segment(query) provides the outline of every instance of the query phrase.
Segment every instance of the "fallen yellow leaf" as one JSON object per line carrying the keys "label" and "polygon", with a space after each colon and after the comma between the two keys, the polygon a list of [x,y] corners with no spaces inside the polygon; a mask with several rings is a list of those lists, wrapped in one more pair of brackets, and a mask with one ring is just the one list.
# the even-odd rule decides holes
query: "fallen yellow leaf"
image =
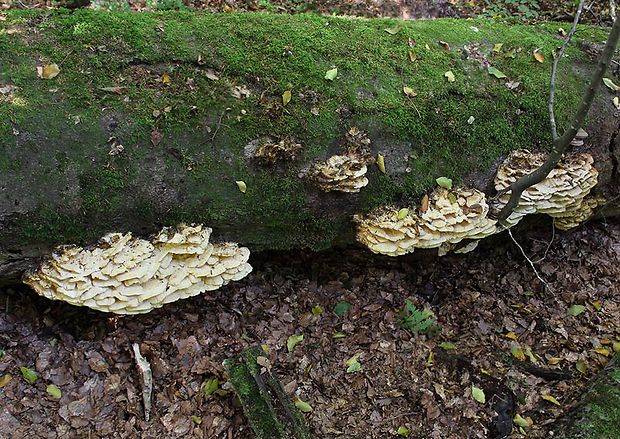
{"label": "fallen yellow leaf", "polygon": [[382,154],[378,154],[376,160],[377,167],[378,167],[381,172],[385,174],[386,173],[385,160],[383,155]]}
{"label": "fallen yellow leaf", "polygon": [[516,341],[517,340],[517,336],[515,332],[511,331],[504,335],[504,336],[509,339]]}
{"label": "fallen yellow leaf", "polygon": [[403,91],[406,96],[411,98],[417,96],[417,93],[411,88],[407,86],[405,86],[404,88],[403,86]]}
{"label": "fallen yellow leaf", "polygon": [[37,67],[37,69],[38,77],[42,79],[53,79],[59,74],[60,70],[59,66],[56,64],[49,64],[42,67]]}
{"label": "fallen yellow leaf", "polygon": [[536,49],[533,53],[534,58],[540,63],[544,63],[545,57],[544,59],[544,55],[541,53],[540,49]]}
{"label": "fallen yellow leaf", "polygon": [[169,86],[170,84],[171,86],[171,79],[170,75],[166,72],[164,72],[161,77],[161,79],[162,83]]}
{"label": "fallen yellow leaf", "polygon": [[0,378],[0,389],[6,386],[12,379],[13,378],[12,375],[8,374],[4,375]]}
{"label": "fallen yellow leaf", "polygon": [[520,346],[516,345],[513,345],[511,349],[511,353],[514,357],[518,359],[518,360],[525,361],[526,357],[524,352],[523,351]]}
{"label": "fallen yellow leaf", "polygon": [[609,357],[611,353],[610,352],[607,348],[599,347],[601,348],[598,348],[594,349],[595,352],[606,357]]}
{"label": "fallen yellow leaf", "polygon": [[560,402],[554,397],[550,395],[541,395],[542,399],[543,399],[552,403],[558,406],[561,406]]}
{"label": "fallen yellow leaf", "polygon": [[247,186],[245,182],[243,181],[236,181],[236,183],[239,189],[239,191],[245,194],[247,190]]}
{"label": "fallen yellow leaf", "polygon": [[292,95],[291,90],[287,90],[282,94],[282,98],[283,106],[285,106],[291,101]]}

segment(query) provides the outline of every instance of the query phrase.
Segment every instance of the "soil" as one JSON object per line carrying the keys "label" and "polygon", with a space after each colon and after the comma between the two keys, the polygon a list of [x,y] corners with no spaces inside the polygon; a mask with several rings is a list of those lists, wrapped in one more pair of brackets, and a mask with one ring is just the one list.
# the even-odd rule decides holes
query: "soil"
{"label": "soil", "polygon": [[[534,423],[527,431],[527,438],[552,437],[555,421],[575,403],[588,382],[606,363],[620,339],[620,223],[592,222],[574,231],[552,233],[551,223],[541,223],[537,232],[514,233],[535,266],[543,284],[517,247],[509,240],[492,239],[468,255],[449,255],[442,258],[390,258],[373,256],[364,250],[348,249],[324,253],[262,254],[252,256],[253,274],[214,293],[168,305],[145,316],[118,317],[43,299],[22,286],[1,291],[0,334],[0,438],[253,438],[239,402],[228,386],[222,362],[253,345],[267,345],[273,373],[279,377],[292,397],[305,401],[314,409],[305,416],[312,431],[320,438],[392,438],[400,426],[407,429],[411,438],[450,438],[523,437],[511,421],[517,413]],[[150,422],[144,420],[140,376],[130,347],[135,342],[151,365],[154,374],[153,405]],[[401,323],[401,314],[408,301],[419,309],[431,309],[439,329],[435,334],[418,335]],[[202,384],[216,377],[221,384],[219,390],[206,397]],[[347,360],[359,354],[360,371],[347,373]],[[37,379],[32,385],[21,375],[20,366],[36,371]],[[289,353],[286,340],[295,334],[305,338]],[[479,403],[472,396],[472,385],[483,390],[487,401]],[[63,392],[58,400],[45,390],[53,383]]]}

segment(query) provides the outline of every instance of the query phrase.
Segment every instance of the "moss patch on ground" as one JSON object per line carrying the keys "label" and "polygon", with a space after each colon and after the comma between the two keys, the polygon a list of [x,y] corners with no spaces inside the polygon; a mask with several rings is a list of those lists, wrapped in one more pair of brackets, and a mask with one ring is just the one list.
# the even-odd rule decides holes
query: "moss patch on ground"
{"label": "moss patch on ground", "polygon": [[[82,242],[120,227],[146,233],[177,221],[202,222],[214,227],[220,235],[256,248],[326,247],[350,235],[350,214],[390,202],[415,198],[432,188],[437,177],[448,176],[459,182],[470,173],[487,169],[497,157],[517,148],[549,146],[546,104],[552,50],[560,44],[554,25],[531,27],[480,20],[399,21],[392,19],[360,19],[309,15],[289,16],[258,13],[206,14],[183,12],[137,13],[133,12],[61,11],[10,11],[0,25],[0,83],[18,87],[0,104],[0,182],[18,179],[25,189],[0,200],[0,207],[12,214],[13,222],[0,233],[0,242],[23,240],[40,243]],[[371,132],[374,153],[385,153],[388,163],[401,163],[403,170],[389,169],[387,177],[372,168],[369,186],[355,196],[319,193],[297,177],[301,168],[339,151],[338,142],[352,125]],[[250,141],[266,135],[274,137],[294,136],[305,148],[298,161],[274,168],[256,166],[243,155],[243,147]],[[560,72],[557,111],[561,127],[577,105],[591,64],[579,49],[571,48]],[[53,80],[37,79],[35,67],[56,62],[62,70]],[[579,37],[597,43],[605,38],[605,30],[582,26]],[[317,215],[316,211],[337,201],[344,207],[332,217]],[[508,75],[500,80],[486,71],[489,64]],[[72,217],[70,225],[50,223],[50,210],[58,219]],[[333,81],[325,80],[325,71],[337,67],[339,76]],[[9,207],[25,196],[29,210]],[[539,48],[548,60],[541,64],[531,54]],[[245,180],[248,193],[239,193],[234,180]],[[125,148],[118,156],[108,154],[116,142]],[[404,85],[413,88],[418,96],[409,99],[403,92]],[[293,99],[283,107],[282,93],[291,89]],[[505,86],[509,80],[521,83],[515,91]],[[444,73],[452,70],[456,80],[448,83]],[[161,134],[161,142],[151,142],[153,131]]]}
{"label": "moss patch on ground", "polygon": [[565,421],[568,426],[562,433],[566,439],[614,439],[620,437],[620,368],[617,364],[620,360],[620,354],[616,354],[614,367],[603,370],[590,389],[584,396],[578,407],[567,415]]}

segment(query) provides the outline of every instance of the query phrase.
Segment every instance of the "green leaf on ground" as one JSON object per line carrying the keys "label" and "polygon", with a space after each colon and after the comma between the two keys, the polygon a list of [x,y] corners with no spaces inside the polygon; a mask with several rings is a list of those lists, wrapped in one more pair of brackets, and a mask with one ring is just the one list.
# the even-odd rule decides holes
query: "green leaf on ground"
{"label": "green leaf on ground", "polygon": [[287,90],[283,93],[282,98],[283,106],[285,106],[291,101],[292,95],[291,90]]}
{"label": "green leaf on ground", "polygon": [[26,367],[20,367],[20,370],[24,379],[31,384],[33,384],[37,381],[38,377],[37,373],[33,370]]}
{"label": "green leaf on ground", "polygon": [[334,308],[334,312],[337,316],[342,317],[346,315],[352,307],[352,303],[351,305],[350,303],[345,301],[341,301],[336,304]]}
{"label": "green leaf on ground", "polygon": [[300,335],[293,335],[288,338],[287,343],[287,349],[289,353],[293,352],[293,351],[297,344],[299,344],[304,339],[304,335]]}
{"label": "green leaf on ground", "polygon": [[346,373],[354,373],[359,371],[363,368],[359,362],[359,358],[361,354],[355,354],[355,355],[347,360],[346,363],[347,368]]}
{"label": "green leaf on ground", "polygon": [[482,404],[486,403],[486,398],[485,394],[483,390],[475,386],[472,386],[471,390],[472,396],[476,401]]}
{"label": "green leaf on ground", "polygon": [[499,79],[506,78],[507,76],[501,71],[494,67],[490,66],[488,68],[488,73],[493,76],[494,76]]}
{"label": "green leaf on ground", "polygon": [[407,428],[403,426],[400,426],[396,432],[397,435],[403,437],[408,437],[410,433],[410,430]]}
{"label": "green leaf on ground", "polygon": [[208,398],[218,390],[220,384],[218,379],[217,378],[213,378],[203,382],[202,386],[202,393],[205,398]]}
{"label": "green leaf on ground", "polygon": [[299,410],[304,413],[308,413],[313,411],[313,409],[311,405],[304,401],[300,399],[296,399],[294,403],[298,410]]}
{"label": "green leaf on ground", "polygon": [[46,391],[51,397],[55,399],[59,399],[62,397],[62,393],[60,389],[56,385],[52,384],[49,384],[46,389]]}
{"label": "green leaf on ground", "polygon": [[572,316],[577,316],[583,313],[585,310],[586,309],[584,305],[573,305],[568,309],[567,313]]}
{"label": "green leaf on ground", "polygon": [[456,349],[456,345],[450,342],[443,342],[438,346],[441,348],[447,351],[448,350],[452,350]]}
{"label": "green leaf on ground", "polygon": [[440,177],[436,179],[436,183],[441,187],[449,190],[452,189],[452,180],[446,177]]}
{"label": "green leaf on ground", "polygon": [[333,69],[327,71],[325,75],[325,79],[328,80],[332,81],[337,78],[338,70],[337,68],[333,68]]}

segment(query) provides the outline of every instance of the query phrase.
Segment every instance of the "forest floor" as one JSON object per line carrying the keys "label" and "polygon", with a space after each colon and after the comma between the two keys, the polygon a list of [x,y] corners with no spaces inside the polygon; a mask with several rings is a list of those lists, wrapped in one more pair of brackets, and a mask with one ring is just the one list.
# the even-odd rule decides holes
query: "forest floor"
{"label": "forest floor", "polygon": [[[523,418],[528,438],[552,437],[556,421],[574,405],[587,385],[620,345],[620,223],[593,222],[571,232],[552,234],[551,226],[517,237],[547,286],[542,283],[517,247],[508,241],[483,242],[476,252],[423,261],[415,256],[395,259],[374,256],[363,250],[352,249],[322,253],[262,254],[252,256],[253,274],[214,293],[168,305],[147,315],[121,318],[46,300],[21,286],[0,291],[0,438],[253,438],[238,401],[228,386],[222,362],[250,346],[266,345],[273,370],[291,395],[308,403],[313,410],[305,416],[312,431],[320,438],[387,438],[407,435],[412,438],[471,438],[502,437],[516,413]],[[527,10],[494,9],[485,1],[321,1],[278,0],[236,1],[210,0],[159,0],[151,2],[128,0],[117,5],[137,10],[176,8],[182,5],[213,11],[264,10],[275,12],[317,12],[367,16],[426,17],[517,14],[518,18],[566,19],[574,2],[520,2],[532,6]],[[153,414],[149,422],[144,420],[140,382],[131,349],[132,343],[138,343],[154,372]],[[435,334],[417,334],[401,322],[408,301],[419,309],[431,309],[438,329]],[[586,21],[608,24],[608,11],[599,6],[585,15]],[[52,0],[0,1],[0,5],[52,7]],[[361,369],[347,374],[347,361],[356,356]],[[472,397],[473,386],[483,391],[487,400],[482,404]],[[304,339],[288,352],[288,337],[302,335]],[[61,398],[47,392],[50,383],[60,388]],[[525,437],[516,426],[507,438]],[[216,393],[204,384],[218,382]]]}
{"label": "forest floor", "polygon": [[[448,17],[465,17],[484,16],[491,18],[510,18],[529,21],[546,20],[572,21],[576,3],[572,0],[412,0],[0,0],[0,9],[13,7],[30,8],[52,8],[60,6],[72,7],[88,4],[93,8],[119,10],[176,10],[183,9],[202,10],[213,12],[261,11],[275,13],[287,13],[291,14],[308,12],[367,17],[393,17],[407,19],[422,19]],[[581,21],[592,24],[611,25],[609,2],[605,1],[587,2]]]}
{"label": "forest floor", "polygon": [[[515,234],[547,285],[542,284],[517,247],[508,240],[484,242],[475,252],[423,261],[418,256],[390,259],[354,249],[322,253],[262,254],[252,256],[253,274],[214,293],[171,304],[144,316],[118,317],[43,299],[23,287],[3,290],[0,317],[0,438],[253,438],[240,406],[226,382],[222,361],[250,346],[267,345],[273,373],[281,379],[290,395],[308,403],[313,411],[304,415],[312,431],[320,438],[390,438],[400,429],[412,438],[471,438],[502,437],[516,413],[532,426],[525,428],[528,438],[552,437],[555,422],[577,401],[587,384],[620,346],[620,223],[593,222],[572,231],[552,234],[551,223],[535,232]],[[140,380],[131,350],[132,343],[138,343],[154,372],[153,412],[150,422],[144,421]],[[401,315],[408,301],[420,309],[432,309],[438,330],[433,334],[419,335],[402,323]],[[30,384],[19,370],[24,366],[35,372],[38,379]],[[472,397],[472,386],[482,389],[487,401],[481,404]],[[361,369],[347,374],[347,361],[356,355]],[[304,336],[290,353],[286,346],[290,336]],[[45,391],[52,383],[63,393],[59,400]],[[219,386],[215,393],[203,384],[217,378]],[[510,438],[524,437],[515,426]]]}

